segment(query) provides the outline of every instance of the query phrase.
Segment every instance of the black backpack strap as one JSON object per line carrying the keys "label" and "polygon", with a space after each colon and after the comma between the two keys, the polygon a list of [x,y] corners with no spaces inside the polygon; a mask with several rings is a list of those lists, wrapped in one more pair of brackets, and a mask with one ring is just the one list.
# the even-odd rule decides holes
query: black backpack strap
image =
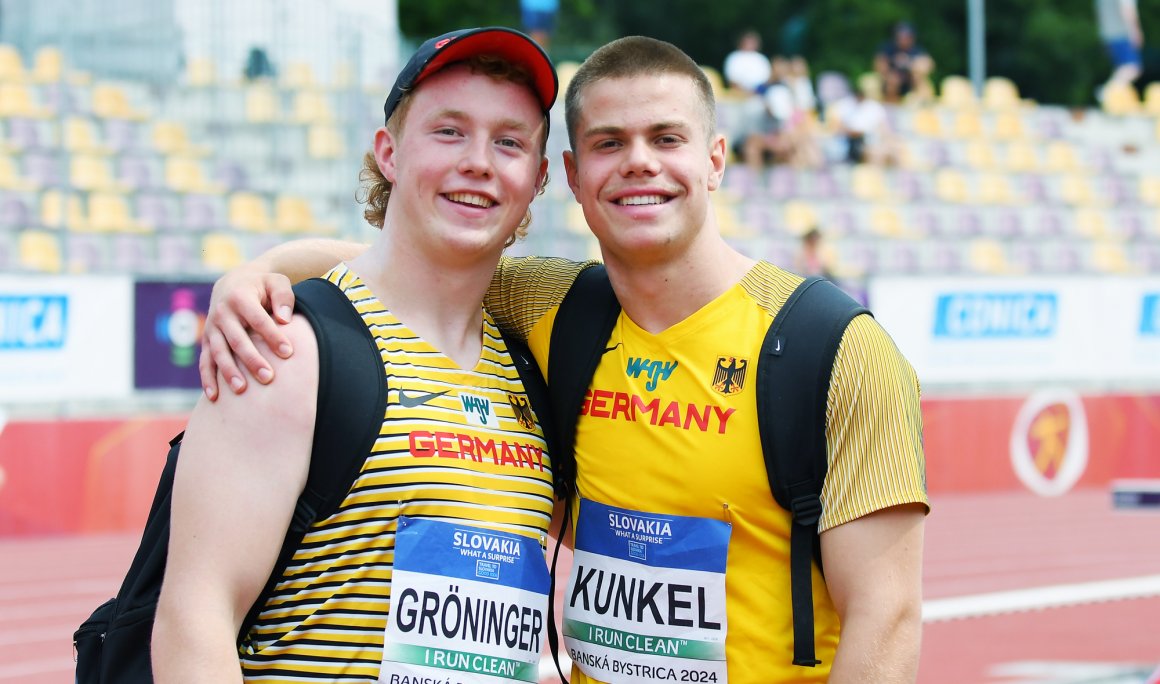
{"label": "black backpack strap", "polygon": [[574,450],[576,425],[585,394],[601,358],[606,351],[605,346],[621,310],[603,265],[594,265],[582,270],[560,304],[551,333],[547,380],[551,404],[555,408],[554,433],[560,458],[552,462],[558,465],[555,476],[558,497],[569,502],[575,487],[575,467]]}
{"label": "black backpack strap", "polygon": [[379,435],[387,402],[387,377],[381,355],[372,334],[346,295],[334,283],[317,277],[294,285],[296,312],[304,315],[311,324],[317,339],[319,366],[317,410],[307,484],[297,502],[290,526],[270,578],[242,624],[238,642],[245,637],[305,534],[315,522],[333,514],[345,498]]}
{"label": "black backpack strap", "polygon": [[564,516],[551,565],[548,642],[551,654],[562,682],[567,682],[559,660],[559,637],[555,624],[555,593],[556,567],[560,548],[571,524],[571,504],[575,489],[575,430],[583,400],[621,310],[603,265],[593,265],[582,270],[560,304],[551,332],[548,371],[548,392],[551,405],[554,409],[553,432],[556,451],[552,454],[557,497],[564,501]]}
{"label": "black backpack strap", "polygon": [[771,490],[779,505],[791,512],[793,522],[790,542],[791,590],[794,630],[794,664],[804,666],[820,664],[815,655],[811,562],[821,562],[817,528],[822,510],[820,495],[827,469],[826,412],[831,373],[840,341],[852,317],[869,311],[827,280],[815,277],[800,283],[777,314],[764,339],[757,370],[757,404],[760,434]]}

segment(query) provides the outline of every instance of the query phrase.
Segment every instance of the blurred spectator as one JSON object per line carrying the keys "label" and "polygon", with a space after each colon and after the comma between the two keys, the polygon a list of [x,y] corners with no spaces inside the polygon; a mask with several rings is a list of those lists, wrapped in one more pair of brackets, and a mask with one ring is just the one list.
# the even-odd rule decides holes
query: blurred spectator
{"label": "blurred spectator", "polygon": [[792,91],[796,108],[800,111],[811,114],[817,111],[817,100],[811,78],[808,64],[804,57],[797,55],[790,58],[788,82]]}
{"label": "blurred spectator", "polygon": [[[796,82],[791,61],[781,56],[775,56],[771,63],[771,75],[762,96],[764,102],[763,125],[745,138],[742,156],[751,169],[758,171],[768,163],[787,163],[800,167],[815,167],[820,165],[821,156],[812,131],[813,119],[808,110],[804,109],[797,93],[805,91],[805,86]],[[812,88],[809,84],[808,69],[801,61],[806,74],[805,79],[809,90],[804,105],[812,108],[816,105]]]}
{"label": "blurred spectator", "polygon": [[771,62],[761,51],[761,37],[756,31],[748,30],[741,35],[736,49],[727,55],[723,68],[723,75],[729,87],[760,94],[771,77]]}
{"label": "blurred spectator", "polygon": [[900,102],[904,96],[917,89],[921,92],[930,89],[929,77],[934,68],[933,60],[923,47],[918,44],[913,26],[907,22],[900,22],[894,26],[892,39],[881,45],[874,58],[874,68],[882,83],[883,98],[886,102],[895,103]]}
{"label": "blurred spectator", "polygon": [[255,46],[249,50],[243,73],[246,81],[253,81],[265,78],[273,78],[275,75],[275,70],[264,48]]}
{"label": "blurred spectator", "polygon": [[896,162],[898,155],[894,138],[884,104],[868,96],[866,83],[850,96],[834,104],[827,112],[827,126],[833,134],[828,156],[831,160],[855,163],[888,164]]}
{"label": "blurred spectator", "polygon": [[1100,37],[1112,62],[1113,70],[1105,86],[1110,85],[1126,85],[1136,80],[1141,74],[1141,52],[1143,37],[1138,15],[1136,0],[1095,0],[1095,9]]}
{"label": "blurred spectator", "polygon": [[559,4],[559,0],[520,0],[522,26],[524,31],[546,51],[548,50],[555,28]]}
{"label": "blurred spectator", "polygon": [[808,277],[813,276],[820,276],[829,280],[835,280],[831,265],[832,257],[827,248],[823,245],[822,234],[818,227],[812,226],[802,236],[799,250],[794,259],[794,270],[797,274]]}

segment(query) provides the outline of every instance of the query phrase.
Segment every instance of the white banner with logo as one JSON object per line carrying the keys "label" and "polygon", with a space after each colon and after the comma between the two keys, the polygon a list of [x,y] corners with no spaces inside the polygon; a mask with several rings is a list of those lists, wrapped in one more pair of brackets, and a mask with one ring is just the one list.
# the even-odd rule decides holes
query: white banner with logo
{"label": "white banner with logo", "polygon": [[871,310],[915,368],[924,384],[1093,381],[1160,382],[1160,278],[1083,277],[1055,278],[874,278],[868,294]]}
{"label": "white banner with logo", "polygon": [[127,277],[26,277],[0,276],[0,402],[11,403],[117,398],[129,395],[132,389],[133,324],[132,319],[132,280]]}

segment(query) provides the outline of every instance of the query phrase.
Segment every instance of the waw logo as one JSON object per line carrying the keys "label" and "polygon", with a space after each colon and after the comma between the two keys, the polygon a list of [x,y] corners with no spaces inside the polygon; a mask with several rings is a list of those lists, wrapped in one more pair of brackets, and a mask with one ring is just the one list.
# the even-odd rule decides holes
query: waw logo
{"label": "waw logo", "polygon": [[461,392],[460,399],[464,416],[468,423],[480,426],[494,426],[497,420],[492,403],[487,398]]}
{"label": "waw logo", "polygon": [[641,358],[630,357],[627,364],[626,372],[629,377],[639,378],[643,372],[649,377],[645,387],[649,391],[654,391],[661,380],[667,380],[679,364],[675,361],[664,362]]}

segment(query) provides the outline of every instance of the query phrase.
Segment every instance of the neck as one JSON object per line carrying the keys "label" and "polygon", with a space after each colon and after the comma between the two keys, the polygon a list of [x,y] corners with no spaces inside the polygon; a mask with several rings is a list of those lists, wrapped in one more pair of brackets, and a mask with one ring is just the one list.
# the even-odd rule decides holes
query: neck
{"label": "neck", "polygon": [[629,264],[615,255],[604,252],[604,257],[610,280],[624,311],[634,323],[647,332],[656,334],[682,321],[731,288],[757,263],[733,249],[713,230],[698,244],[684,251],[680,256],[647,264]]}
{"label": "neck", "polygon": [[384,231],[367,251],[348,264],[378,298],[401,322],[464,369],[472,369],[478,361],[482,346],[482,301],[497,264],[499,255],[472,261],[452,262],[437,260],[432,256],[393,239]]}

